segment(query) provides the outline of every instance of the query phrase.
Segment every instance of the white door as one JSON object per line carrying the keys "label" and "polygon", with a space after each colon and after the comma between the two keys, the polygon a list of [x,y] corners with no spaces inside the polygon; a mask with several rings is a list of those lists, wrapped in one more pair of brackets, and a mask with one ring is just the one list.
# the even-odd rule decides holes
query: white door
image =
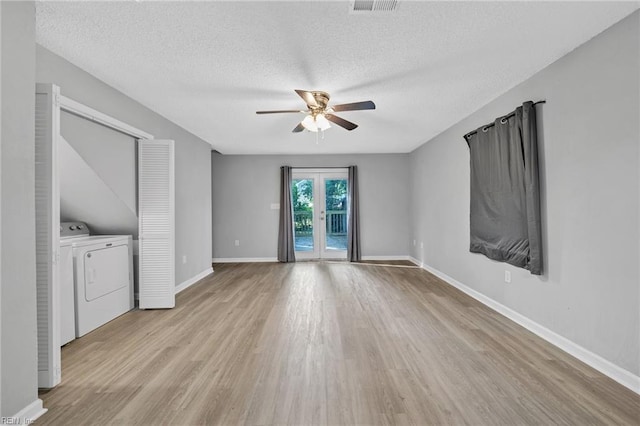
{"label": "white door", "polygon": [[294,244],[297,259],[346,259],[347,253],[347,201],[348,173],[346,169],[314,169],[310,170],[294,169],[292,175],[292,199],[294,214]]}
{"label": "white door", "polygon": [[173,308],[175,303],[175,222],[174,165],[174,140],[138,140],[138,200],[139,234],[139,309]]}

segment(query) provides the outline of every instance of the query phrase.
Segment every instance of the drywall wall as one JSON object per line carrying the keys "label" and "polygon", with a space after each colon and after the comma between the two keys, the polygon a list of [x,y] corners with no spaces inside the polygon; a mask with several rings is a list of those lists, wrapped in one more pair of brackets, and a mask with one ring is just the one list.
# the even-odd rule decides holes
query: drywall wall
{"label": "drywall wall", "polygon": [[[639,213],[639,74],[639,16],[637,12],[575,50],[411,153],[412,238],[424,242],[424,248],[416,247],[411,253],[415,258],[635,375],[640,374]],[[546,104],[537,106],[541,176],[544,264],[544,276],[531,276],[527,271],[492,261],[481,255],[469,253],[469,153],[462,135],[514,109],[524,101],[546,99]],[[512,283],[504,283],[504,270],[512,271]]]}
{"label": "drywall wall", "polygon": [[[280,167],[284,165],[295,167],[339,167],[353,165],[358,165],[361,215],[361,240],[363,256],[407,256],[409,252],[408,238],[409,182],[409,172],[408,154],[326,155],[293,155],[289,156],[265,155],[223,155],[212,152],[212,183],[214,204],[213,211],[213,258],[276,258],[279,210],[272,210],[269,205],[279,202]],[[235,240],[241,241],[239,246],[234,245]],[[316,143],[309,141],[301,140],[301,143]]]}
{"label": "drywall wall", "polygon": [[92,234],[131,235],[136,240],[138,233],[138,220],[135,210],[132,210],[100,177],[96,172],[78,153],[63,136],[58,139],[58,156],[60,195],[60,221],[81,221],[86,222]]}
{"label": "drywall wall", "polygon": [[1,215],[2,240],[0,249],[2,268],[0,274],[2,289],[1,310],[1,375],[2,417],[12,416],[38,401],[37,388],[36,294],[35,245],[35,158],[34,154],[35,92],[35,12],[33,2],[0,2],[2,13],[1,37],[2,79],[1,178],[2,210]]}
{"label": "drywall wall", "polygon": [[[1,187],[2,177],[1,169],[2,133],[2,113],[0,110],[0,241],[2,237],[2,224],[1,220],[2,216],[2,206],[1,195],[2,191]],[[2,336],[2,316],[0,312],[0,417],[3,413],[2,408],[2,352],[1,348]],[[0,51],[0,106],[2,103],[2,55]],[[0,49],[2,44],[2,7],[0,4]],[[2,303],[2,276],[0,272],[0,308]],[[0,271],[2,270],[2,248],[0,242]]]}
{"label": "drywall wall", "polygon": [[60,182],[60,221],[85,221],[93,234],[131,235],[135,241],[138,237],[138,226],[136,188],[136,140],[129,136],[72,114],[62,111],[61,116],[61,130],[62,137],[58,145],[58,158]]}
{"label": "drywall wall", "polygon": [[62,110],[61,115],[61,134],[71,146],[94,171],[100,178],[122,201],[135,214],[136,208],[136,140],[132,137]]}
{"label": "drywall wall", "polygon": [[199,274],[211,266],[211,196],[210,145],[156,113],[41,46],[36,45],[36,81],[44,83],[53,83],[59,85],[63,95],[154,135],[158,139],[175,139],[176,171],[175,189],[176,193],[176,281],[177,285]]}

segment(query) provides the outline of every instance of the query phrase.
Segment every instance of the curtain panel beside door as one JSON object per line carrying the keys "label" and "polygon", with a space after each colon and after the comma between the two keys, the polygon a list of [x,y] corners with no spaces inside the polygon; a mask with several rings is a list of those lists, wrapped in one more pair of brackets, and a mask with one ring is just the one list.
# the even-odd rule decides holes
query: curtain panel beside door
{"label": "curtain panel beside door", "polygon": [[470,151],[471,180],[470,185],[470,251],[483,254],[491,259],[504,262],[529,270],[532,274],[542,275],[540,195],[538,164],[536,118],[534,103],[529,101],[519,107],[512,113],[496,119],[493,124],[486,125],[464,136]]}
{"label": "curtain panel beside door", "polygon": [[358,179],[357,166],[349,166],[348,171],[348,206],[347,245],[347,259],[352,262],[357,262],[361,260],[360,236],[359,213],[359,202]]}
{"label": "curtain panel beside door", "polygon": [[278,261],[287,263],[290,262],[295,262],[294,229],[293,224],[293,206],[291,198],[291,185],[292,179],[290,166],[281,166],[280,187],[280,211],[279,224],[278,247]]}

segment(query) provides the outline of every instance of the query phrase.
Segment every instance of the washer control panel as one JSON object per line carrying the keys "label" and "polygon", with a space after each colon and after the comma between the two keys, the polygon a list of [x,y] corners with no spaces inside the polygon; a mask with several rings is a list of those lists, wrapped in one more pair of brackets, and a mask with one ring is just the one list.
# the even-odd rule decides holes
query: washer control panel
{"label": "washer control panel", "polygon": [[88,226],[83,222],[60,222],[60,237],[63,238],[73,237],[86,236],[91,235]]}

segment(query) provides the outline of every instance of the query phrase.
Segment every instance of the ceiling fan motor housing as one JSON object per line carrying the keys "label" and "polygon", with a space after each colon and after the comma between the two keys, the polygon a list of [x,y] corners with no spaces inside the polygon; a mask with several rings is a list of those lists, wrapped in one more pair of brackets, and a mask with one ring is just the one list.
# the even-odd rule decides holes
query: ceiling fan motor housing
{"label": "ceiling fan motor housing", "polygon": [[307,105],[310,110],[314,116],[324,112],[330,99],[330,95],[326,92],[320,91],[313,91],[311,92],[318,106]]}

